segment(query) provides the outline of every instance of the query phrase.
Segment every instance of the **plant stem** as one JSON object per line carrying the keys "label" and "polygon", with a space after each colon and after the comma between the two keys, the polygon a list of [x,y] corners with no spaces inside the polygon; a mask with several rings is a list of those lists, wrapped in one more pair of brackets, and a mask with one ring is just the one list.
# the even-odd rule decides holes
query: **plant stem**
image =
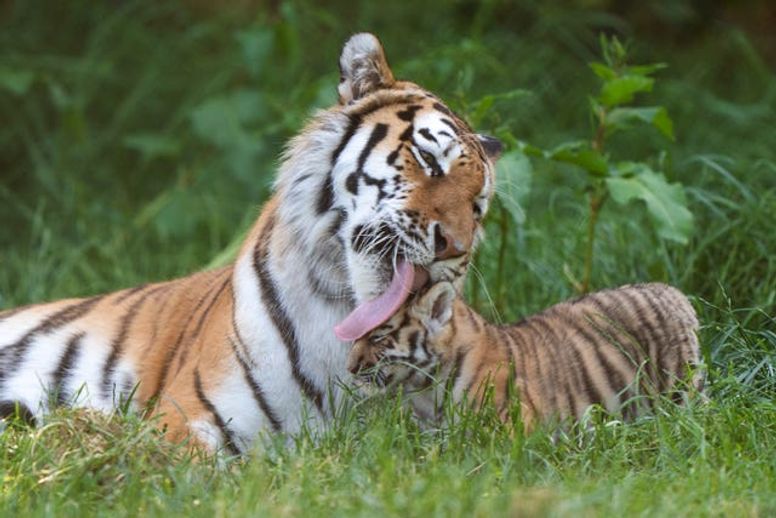
{"label": "plant stem", "polygon": [[507,210],[500,204],[500,219],[499,223],[500,235],[500,245],[497,268],[497,283],[498,289],[496,301],[496,307],[498,311],[502,311],[504,306],[506,293],[504,278],[505,262],[509,227]]}
{"label": "plant stem", "polygon": [[600,210],[606,199],[606,191],[602,193],[600,189],[594,189],[590,196],[590,213],[588,225],[588,230],[583,279],[580,292],[584,293],[589,292],[592,269],[594,250],[595,230]]}
{"label": "plant stem", "polygon": [[[608,191],[597,181],[590,194],[588,231],[583,280],[579,290],[583,293],[589,292],[591,278],[594,249],[595,231],[601,207],[605,201]],[[598,123],[594,137],[591,143],[593,149],[603,154],[604,143],[606,136],[606,116],[607,112],[605,108],[602,108],[595,113],[598,119]]]}

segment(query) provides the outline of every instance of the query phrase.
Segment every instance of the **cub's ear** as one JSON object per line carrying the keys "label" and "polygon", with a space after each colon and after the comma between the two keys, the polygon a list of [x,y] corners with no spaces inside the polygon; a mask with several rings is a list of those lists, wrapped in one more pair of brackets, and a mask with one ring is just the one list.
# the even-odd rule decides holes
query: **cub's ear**
{"label": "cub's ear", "polygon": [[449,282],[440,282],[431,287],[426,294],[421,297],[412,308],[412,314],[422,322],[432,336],[437,333],[450,322],[453,314],[453,305],[457,295],[454,286]]}
{"label": "cub's ear", "polygon": [[382,45],[376,37],[369,33],[360,33],[354,35],[345,43],[339,60],[340,78],[338,89],[340,104],[345,104],[359,99],[370,93],[382,88],[390,87],[395,81],[394,77],[385,57]]}
{"label": "cub's ear", "polygon": [[482,134],[477,135],[479,141],[483,148],[486,154],[492,161],[496,161],[500,157],[503,147],[501,141],[494,137]]}

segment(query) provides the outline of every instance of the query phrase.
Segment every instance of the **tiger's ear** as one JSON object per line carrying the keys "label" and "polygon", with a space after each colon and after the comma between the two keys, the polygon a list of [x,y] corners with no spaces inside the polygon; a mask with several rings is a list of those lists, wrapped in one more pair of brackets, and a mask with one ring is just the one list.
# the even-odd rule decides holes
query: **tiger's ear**
{"label": "tiger's ear", "polygon": [[440,282],[431,287],[415,304],[412,308],[412,315],[420,320],[432,336],[437,333],[449,323],[453,315],[453,308],[454,302],[457,296],[454,286],[449,282]]}
{"label": "tiger's ear", "polygon": [[484,150],[486,154],[492,161],[496,161],[500,157],[503,147],[503,146],[500,140],[494,137],[488,135],[482,134],[477,134],[478,139]]}
{"label": "tiger's ear", "polygon": [[379,89],[390,87],[396,81],[385,57],[382,45],[376,37],[369,33],[360,33],[354,35],[345,43],[339,60],[340,76],[340,82],[338,87],[339,101],[343,105],[361,98]]}

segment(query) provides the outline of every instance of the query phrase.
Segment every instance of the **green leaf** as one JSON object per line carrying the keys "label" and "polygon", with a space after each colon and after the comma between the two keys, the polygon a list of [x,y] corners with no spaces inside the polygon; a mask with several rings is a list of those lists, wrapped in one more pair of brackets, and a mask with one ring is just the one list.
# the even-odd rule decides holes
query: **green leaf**
{"label": "green leaf", "polygon": [[602,88],[598,99],[604,105],[608,107],[624,104],[633,101],[635,94],[643,92],[650,92],[654,84],[654,79],[644,76],[628,74],[614,79],[605,83]]}
{"label": "green leaf", "polygon": [[496,192],[499,199],[510,214],[515,223],[519,225],[524,223],[526,218],[524,207],[524,203],[530,190],[533,169],[529,158],[518,149],[504,153],[497,162],[496,183]]}
{"label": "green leaf", "polygon": [[234,147],[236,141],[250,140],[253,138],[249,133],[246,127],[254,121],[259,120],[266,115],[267,105],[260,93],[248,90],[239,90],[226,95],[209,99],[193,109],[190,115],[194,132],[201,138],[221,148],[227,148]]}
{"label": "green leaf", "polygon": [[254,27],[250,29],[238,32],[235,37],[238,42],[241,49],[245,67],[254,78],[260,78],[263,72],[268,68],[267,65],[272,54],[274,43],[274,32],[270,29],[266,27]]}
{"label": "green leaf", "polygon": [[627,67],[627,73],[634,75],[640,75],[644,76],[651,75],[656,72],[665,68],[667,68],[668,65],[664,63],[655,63],[646,65],[632,66]]}
{"label": "green leaf", "polygon": [[529,156],[536,157],[546,158],[547,156],[545,151],[538,147],[523,141],[518,141],[517,144],[518,150],[524,154]]}
{"label": "green leaf", "polygon": [[269,106],[261,93],[244,89],[222,96],[209,99],[193,109],[190,116],[193,130],[196,136],[220,149],[224,160],[231,171],[238,177],[247,181],[251,179],[255,173],[256,162],[264,148],[264,143],[259,136],[259,132],[266,129],[266,123],[263,128],[258,123],[266,118],[269,111]]}
{"label": "green leaf", "polygon": [[139,152],[144,160],[150,160],[162,157],[174,157],[178,156],[181,150],[181,144],[179,140],[171,136],[158,134],[135,134],[125,137],[122,141],[123,145],[129,149]]}
{"label": "green leaf", "polygon": [[26,93],[34,82],[35,76],[31,71],[6,68],[0,68],[0,89],[4,89],[9,91],[15,95],[20,96]]}
{"label": "green leaf", "polygon": [[502,93],[485,95],[475,102],[474,102],[469,110],[469,115],[470,121],[475,127],[481,124],[495,103],[506,101],[511,101],[517,99],[521,99],[532,94],[530,91],[523,89],[514,89]]}
{"label": "green leaf", "polygon": [[638,173],[628,177],[620,176],[607,178],[606,183],[612,199],[619,204],[624,205],[634,200],[640,200],[644,201],[651,220],[659,236],[682,244],[686,244],[693,228],[693,214],[688,210],[684,190],[681,184],[669,184],[663,174],[654,172],[642,163],[640,167],[635,169]]}
{"label": "green leaf", "polygon": [[595,74],[597,76],[602,79],[606,81],[612,80],[616,78],[616,72],[610,67],[603,63],[599,62],[590,62],[589,66]]}
{"label": "green leaf", "polygon": [[664,107],[645,107],[637,108],[627,107],[625,108],[616,108],[610,111],[606,117],[605,123],[609,131],[612,132],[628,128],[634,123],[645,123],[653,125],[658,131],[671,140],[674,140],[673,123],[667,111]]}
{"label": "green leaf", "polygon": [[589,173],[595,176],[605,176],[609,170],[607,159],[598,151],[593,149],[588,141],[578,141],[563,144],[553,149],[546,153],[546,157],[559,162],[563,162],[578,166],[584,169]]}

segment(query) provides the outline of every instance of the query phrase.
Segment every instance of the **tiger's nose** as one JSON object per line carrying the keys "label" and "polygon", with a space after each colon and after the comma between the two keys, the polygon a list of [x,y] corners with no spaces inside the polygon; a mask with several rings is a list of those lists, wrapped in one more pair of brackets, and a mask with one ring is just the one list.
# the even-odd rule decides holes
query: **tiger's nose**
{"label": "tiger's nose", "polygon": [[435,259],[440,260],[448,259],[462,255],[466,251],[464,245],[459,241],[454,239],[442,230],[441,225],[436,225],[434,234],[435,254]]}

